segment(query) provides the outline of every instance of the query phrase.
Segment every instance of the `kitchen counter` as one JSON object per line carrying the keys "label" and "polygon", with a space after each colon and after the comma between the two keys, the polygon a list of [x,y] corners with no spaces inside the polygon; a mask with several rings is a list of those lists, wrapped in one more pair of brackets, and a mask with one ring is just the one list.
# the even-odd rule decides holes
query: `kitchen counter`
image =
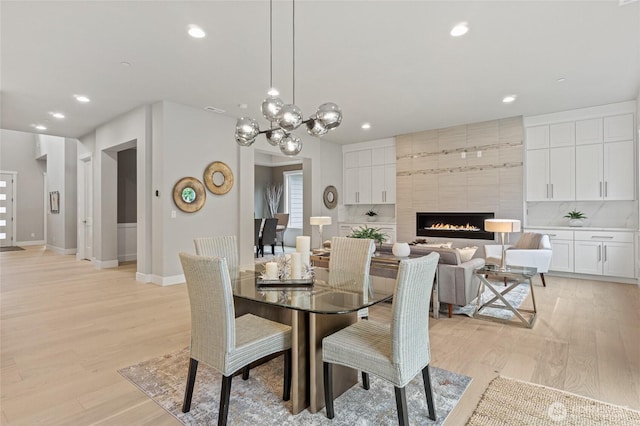
{"label": "kitchen counter", "polygon": [[559,230],[582,231],[595,231],[628,232],[638,232],[638,229],[626,228],[619,228],[597,227],[591,227],[583,226],[579,227],[561,226],[550,226],[537,225],[533,226],[524,226],[523,228],[527,230],[543,229],[550,230]]}

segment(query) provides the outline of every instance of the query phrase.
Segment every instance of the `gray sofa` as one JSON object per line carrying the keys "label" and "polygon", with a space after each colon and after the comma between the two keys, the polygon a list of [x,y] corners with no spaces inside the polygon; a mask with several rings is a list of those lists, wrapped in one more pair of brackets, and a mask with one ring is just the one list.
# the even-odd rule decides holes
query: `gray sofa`
{"label": "gray sofa", "polygon": [[[427,255],[434,251],[439,253],[440,257],[437,274],[437,292],[438,302],[448,304],[448,314],[451,318],[454,305],[464,306],[468,304],[477,297],[480,280],[474,273],[475,270],[484,266],[486,261],[482,258],[472,258],[466,262],[462,262],[457,248],[441,248],[411,245],[411,257]],[[377,252],[387,254],[392,254],[392,244],[383,244],[377,247]],[[376,273],[372,265],[371,275]]]}

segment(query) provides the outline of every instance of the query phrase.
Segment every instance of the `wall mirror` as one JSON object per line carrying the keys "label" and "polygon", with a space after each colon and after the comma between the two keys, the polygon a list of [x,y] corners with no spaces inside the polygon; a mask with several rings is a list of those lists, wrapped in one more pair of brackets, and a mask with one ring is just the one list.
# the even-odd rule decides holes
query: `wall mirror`
{"label": "wall mirror", "polygon": [[204,172],[203,179],[208,190],[217,195],[223,195],[230,191],[233,186],[234,180],[233,174],[229,166],[222,162],[215,161],[208,165]]}
{"label": "wall mirror", "polygon": [[337,205],[338,199],[338,195],[337,190],[334,186],[330,185],[325,188],[323,196],[324,205],[329,209],[334,209]]}
{"label": "wall mirror", "polygon": [[177,182],[174,186],[173,193],[174,202],[179,209],[189,213],[199,211],[203,206],[206,199],[206,194],[204,186],[198,179],[191,177],[184,177]]}

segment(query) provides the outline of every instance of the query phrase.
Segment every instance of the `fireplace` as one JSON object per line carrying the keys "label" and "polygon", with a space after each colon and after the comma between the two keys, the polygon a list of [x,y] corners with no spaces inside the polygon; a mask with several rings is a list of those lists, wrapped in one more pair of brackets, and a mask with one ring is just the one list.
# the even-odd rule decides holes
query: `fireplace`
{"label": "fireplace", "polygon": [[455,238],[494,240],[494,233],[484,231],[484,220],[494,218],[494,213],[460,212],[416,212],[416,235],[419,237],[432,237]]}

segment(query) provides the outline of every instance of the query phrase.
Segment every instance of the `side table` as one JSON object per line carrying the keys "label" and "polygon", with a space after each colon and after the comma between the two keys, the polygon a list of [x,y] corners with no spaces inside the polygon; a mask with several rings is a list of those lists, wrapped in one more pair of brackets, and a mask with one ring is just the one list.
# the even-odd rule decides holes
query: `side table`
{"label": "side table", "polygon": [[[485,265],[484,267],[476,270],[475,273],[480,279],[476,309],[474,317],[532,328],[537,315],[534,291],[531,278],[536,275],[538,269],[531,267],[507,266],[504,270],[494,265]],[[533,309],[527,309],[519,307],[514,307],[504,296],[523,282],[527,282],[529,286],[533,307]],[[492,308],[511,311],[519,321],[519,322],[487,315],[482,312],[487,308]],[[486,302],[482,301],[482,295],[484,291],[484,287],[487,287],[495,296]],[[508,284],[504,287],[492,285],[489,280],[490,277],[496,279],[501,283],[504,282]],[[502,305],[494,303],[499,300],[502,302]]]}

